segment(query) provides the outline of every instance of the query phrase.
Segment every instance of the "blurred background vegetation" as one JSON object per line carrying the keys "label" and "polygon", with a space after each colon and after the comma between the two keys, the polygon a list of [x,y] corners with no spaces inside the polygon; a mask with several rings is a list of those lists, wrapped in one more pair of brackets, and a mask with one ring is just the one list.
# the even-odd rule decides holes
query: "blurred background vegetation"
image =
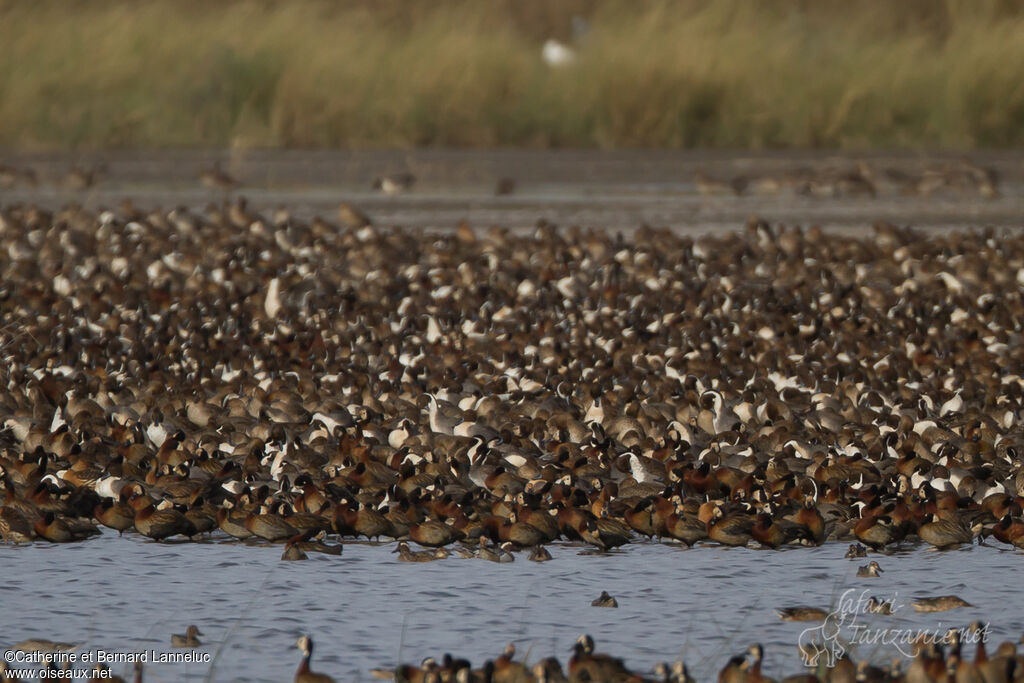
{"label": "blurred background vegetation", "polygon": [[[302,0],[249,2],[182,0],[69,2],[0,0],[0,147],[19,149],[197,146],[274,147],[404,147],[421,146],[833,148],[988,147],[1021,145],[1024,138],[1024,3],[994,0],[557,0]],[[554,68],[541,59],[543,43],[555,38],[577,51],[574,63]]]}

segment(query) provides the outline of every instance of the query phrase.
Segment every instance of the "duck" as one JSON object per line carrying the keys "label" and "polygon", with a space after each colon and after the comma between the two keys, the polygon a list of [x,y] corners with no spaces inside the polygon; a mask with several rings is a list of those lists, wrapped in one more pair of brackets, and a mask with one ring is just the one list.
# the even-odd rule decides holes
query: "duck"
{"label": "duck", "polygon": [[880,550],[893,541],[895,536],[891,517],[883,515],[862,517],[854,527],[854,534],[862,544],[875,550]]}
{"label": "duck", "polygon": [[35,536],[34,525],[30,523],[20,511],[12,507],[2,506],[0,510],[0,538],[5,543],[18,544],[31,542]]}
{"label": "duck", "polygon": [[171,645],[176,648],[196,648],[203,645],[196,636],[203,635],[196,625],[189,625],[186,630],[186,634],[175,634],[171,636]]}
{"label": "duck", "polygon": [[497,563],[505,563],[514,561],[514,556],[500,546],[494,546],[490,545],[490,540],[485,536],[479,537],[479,546],[474,557]]}
{"label": "duck", "polygon": [[527,559],[534,562],[546,562],[553,559],[549,551],[543,546],[537,546],[532,549]]}
{"label": "duck", "polygon": [[775,521],[769,513],[759,513],[750,527],[751,538],[763,546],[769,548],[776,548],[801,538],[810,538],[806,528],[794,523],[783,520]]}
{"label": "duck", "polygon": [[748,515],[741,513],[734,513],[726,516],[721,507],[716,507],[711,519],[707,524],[707,536],[712,540],[725,546],[745,546],[752,539],[751,532],[753,525],[753,521]]}
{"label": "duck", "polygon": [[971,530],[958,519],[940,518],[933,513],[928,513],[918,528],[918,534],[921,539],[940,550],[958,547],[959,545],[972,543],[974,538]]}
{"label": "duck", "polygon": [[281,515],[264,506],[259,512],[252,512],[245,518],[244,527],[255,536],[270,542],[283,541],[299,535],[298,531]]}
{"label": "duck", "polygon": [[894,600],[891,599],[887,601],[871,595],[868,600],[866,606],[866,611],[870,613],[889,615],[893,613]]}
{"label": "duck", "polygon": [[296,646],[302,652],[303,657],[297,670],[294,677],[294,683],[334,683],[334,679],[326,674],[318,673],[311,670],[310,665],[313,649],[313,642],[310,636],[304,635],[297,640]]}
{"label": "duck", "polygon": [[166,500],[157,506],[147,497],[141,497],[137,493],[131,497],[132,505],[135,510],[134,525],[136,530],[141,534],[157,541],[161,541],[177,535],[183,535],[189,537],[195,536],[197,531],[192,523],[179,511],[175,509]]}
{"label": "duck", "polygon": [[379,176],[373,180],[373,189],[378,190],[384,194],[394,196],[408,191],[412,188],[416,181],[415,175],[409,173],[396,173]]}
{"label": "duck", "polygon": [[93,517],[102,525],[118,532],[119,537],[126,531],[134,528],[135,512],[127,502],[110,499],[105,499],[95,506],[93,510]]}
{"label": "duck", "polygon": [[[1000,541],[1018,548],[1024,548],[1024,523],[1018,520],[1014,520],[1008,512],[1001,517],[991,530],[993,536]],[[2,524],[0,524],[0,532],[2,532]]]}
{"label": "duck", "polygon": [[32,638],[18,642],[10,647],[10,651],[35,652],[69,652],[77,649],[81,645],[78,643],[72,643],[57,641],[41,638]]}
{"label": "duck", "polygon": [[544,532],[529,524],[519,520],[517,512],[513,510],[500,526],[499,531],[500,538],[518,547],[535,547],[549,540],[548,536]]}
{"label": "duck", "polygon": [[494,195],[498,197],[510,195],[515,193],[517,186],[516,179],[509,177],[503,177],[498,179],[495,185]]}
{"label": "duck", "polygon": [[547,657],[536,662],[532,668],[531,671],[536,683],[568,683],[561,665],[555,657]]}
{"label": "duck", "polygon": [[105,165],[90,167],[75,165],[65,174],[62,180],[62,184],[69,190],[80,192],[92,188],[98,181],[101,175],[107,171]]}
{"label": "duck", "polygon": [[465,538],[465,533],[447,524],[433,520],[427,520],[410,526],[408,535],[411,540],[421,545],[431,547],[442,547]]}
{"label": "duck", "polygon": [[358,229],[373,225],[373,221],[367,214],[349,202],[343,202],[339,205],[338,212],[338,219],[342,225],[351,228]]}
{"label": "duck", "polygon": [[281,559],[283,561],[303,561],[308,559],[308,556],[295,539],[290,539],[286,544]]}
{"label": "duck", "polygon": [[4,164],[0,164],[0,188],[8,189],[14,187],[19,184],[35,188],[38,184],[38,176],[34,169],[27,167],[18,168]]}
{"label": "duck", "polygon": [[748,669],[747,681],[750,683],[768,683],[772,680],[762,675],[761,668],[764,652],[762,644],[752,644],[747,652],[750,656],[750,661]]}
{"label": "duck", "polygon": [[958,596],[950,595],[945,596],[916,598],[910,602],[915,611],[927,613],[945,611],[958,608],[967,607],[972,607],[972,605]]}
{"label": "duck", "polygon": [[253,536],[253,534],[245,525],[246,520],[244,517],[232,516],[230,508],[220,507],[216,513],[216,518],[219,530],[232,537],[240,540],[244,540]]}
{"label": "duck", "polygon": [[406,541],[400,541],[393,552],[399,555],[398,562],[428,562],[448,557],[448,551],[444,548],[437,548],[433,550],[419,551],[412,551]]}
{"label": "duck", "polygon": [[581,539],[603,551],[607,551],[626,544],[630,542],[630,535],[627,527],[623,524],[606,519],[586,519],[578,529]]}
{"label": "duck", "polygon": [[823,609],[803,606],[798,607],[778,608],[776,612],[781,620],[786,621],[823,621],[829,616],[829,612]]}
{"label": "duck", "polygon": [[198,171],[197,176],[201,184],[210,189],[225,192],[230,192],[240,187],[241,183],[223,169],[220,160],[215,160],[213,164],[209,167],[202,168]]}
{"label": "duck", "polygon": [[495,658],[489,667],[485,665],[485,671],[489,673],[492,681],[499,683],[530,680],[531,674],[529,670],[523,663],[514,660],[516,648],[514,643],[509,643],[498,658]]}
{"label": "duck", "polygon": [[718,179],[710,177],[703,170],[698,170],[694,172],[694,182],[697,189],[700,194],[706,196],[725,195],[740,196],[746,188],[747,182],[745,178],[734,178],[728,181]]}
{"label": "duck", "polygon": [[100,531],[92,524],[83,520],[59,517],[51,511],[47,511],[35,524],[33,530],[35,536],[54,543],[64,543],[80,541],[95,535],[99,535]]}
{"label": "duck", "polygon": [[858,543],[850,544],[844,558],[853,559],[863,558],[867,556],[867,548]]}
{"label": "duck", "polygon": [[603,681],[626,680],[631,674],[620,659],[607,655],[594,652],[594,642],[591,636],[584,634],[579,637],[573,647],[573,654],[568,663],[569,681]]}
{"label": "duck", "polygon": [[698,542],[708,538],[708,525],[697,518],[685,514],[681,514],[677,511],[668,516],[665,522],[665,529],[667,536],[680,541],[688,547],[691,547]]}
{"label": "duck", "polygon": [[618,601],[606,591],[602,591],[601,595],[590,603],[595,607],[618,608]]}
{"label": "duck", "polygon": [[877,561],[871,561],[868,565],[860,566],[857,572],[857,576],[862,578],[869,577],[879,577],[883,571]]}

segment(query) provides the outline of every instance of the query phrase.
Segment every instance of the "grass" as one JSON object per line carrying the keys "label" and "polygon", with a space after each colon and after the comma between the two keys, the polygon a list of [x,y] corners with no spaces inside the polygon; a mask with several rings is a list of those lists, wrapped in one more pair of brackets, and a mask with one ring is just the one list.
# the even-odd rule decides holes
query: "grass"
{"label": "grass", "polygon": [[[410,147],[417,146],[858,148],[1016,146],[1024,143],[1024,6],[1005,0],[866,0],[857,4],[838,0],[459,0],[240,1],[156,0],[145,3],[0,0],[0,107],[0,147],[26,149],[176,146],[294,147]],[[585,17],[590,30],[576,42],[579,58],[572,66],[550,69],[540,58],[540,47],[549,36],[569,41],[573,16]]]}

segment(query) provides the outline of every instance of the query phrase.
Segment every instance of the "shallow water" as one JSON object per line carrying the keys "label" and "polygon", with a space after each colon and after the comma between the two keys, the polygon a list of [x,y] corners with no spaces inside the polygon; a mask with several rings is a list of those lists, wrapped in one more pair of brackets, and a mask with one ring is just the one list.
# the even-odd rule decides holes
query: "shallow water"
{"label": "shallow water", "polygon": [[[702,233],[739,229],[752,213],[785,224],[816,225],[848,231],[861,230],[880,220],[932,229],[959,229],[986,226],[1017,227],[1024,212],[1024,176],[1017,153],[992,151],[971,153],[972,162],[1000,173],[999,197],[987,201],[971,193],[950,193],[924,197],[906,195],[891,185],[880,184],[878,198],[852,197],[814,198],[783,191],[775,195],[700,196],[694,182],[694,172],[701,169],[716,178],[774,175],[796,168],[846,168],[863,159],[879,173],[888,168],[916,172],[930,164],[957,163],[965,157],[959,153],[889,153],[838,155],[830,152],[770,152],[748,153],[698,151],[472,150],[423,149],[410,151],[214,150],[114,151],[81,154],[56,153],[20,155],[0,153],[0,161],[36,169],[42,183],[36,188],[0,189],[0,202],[34,202],[53,209],[73,201],[89,208],[112,207],[127,197],[143,208],[184,206],[197,211],[226,195],[200,186],[195,172],[218,158],[244,184],[239,191],[260,212],[284,204],[301,219],[319,214],[333,220],[339,202],[348,200],[367,212],[380,225],[449,230],[463,219],[476,226],[530,227],[540,218],[563,226],[576,225],[629,232],[644,224],[685,232]],[[106,164],[107,170],[98,184],[86,192],[72,192],[60,186],[60,179],[74,164]],[[371,190],[374,177],[392,172],[412,172],[417,178],[413,191],[397,196],[384,196]],[[494,196],[494,187],[500,178],[514,178],[517,190],[509,196]]]}
{"label": "shallow water", "polygon": [[[0,587],[4,618],[3,647],[33,637],[81,643],[80,651],[168,651],[169,637],[195,622],[204,633],[202,651],[217,654],[210,680],[282,681],[290,678],[300,658],[294,640],[304,632],[315,638],[314,668],[346,681],[371,680],[369,669],[453,652],[480,664],[513,640],[529,662],[555,654],[564,664],[576,636],[588,631],[600,650],[615,654],[639,670],[650,671],[656,662],[683,657],[699,680],[710,680],[729,657],[757,641],[766,647],[766,670],[774,675],[799,672],[798,636],[813,623],[781,622],[773,609],[803,604],[830,609],[847,589],[897,599],[894,615],[859,615],[858,622],[876,632],[882,629],[945,629],[991,618],[990,649],[1006,638],[1016,640],[1024,629],[1024,594],[1017,581],[1022,559],[1016,552],[980,546],[945,552],[918,547],[860,560],[844,559],[847,543],[779,551],[706,546],[690,549],[642,541],[610,554],[581,554],[582,547],[563,544],[549,545],[554,561],[541,564],[528,562],[524,553],[511,565],[455,558],[424,564],[397,563],[393,545],[347,544],[341,557],[312,554],[307,562],[280,562],[281,546],[248,547],[234,542],[156,543],[135,535],[102,537],[70,546],[0,547],[5,580]],[[210,666],[192,663],[146,666],[146,681],[206,681]],[[935,614],[916,614],[908,603],[914,596],[956,594],[976,606]],[[887,663],[898,651],[862,644],[853,656]],[[856,567],[877,558],[885,572],[881,578],[857,579]],[[604,589],[619,599],[619,609],[593,608],[589,603]]]}

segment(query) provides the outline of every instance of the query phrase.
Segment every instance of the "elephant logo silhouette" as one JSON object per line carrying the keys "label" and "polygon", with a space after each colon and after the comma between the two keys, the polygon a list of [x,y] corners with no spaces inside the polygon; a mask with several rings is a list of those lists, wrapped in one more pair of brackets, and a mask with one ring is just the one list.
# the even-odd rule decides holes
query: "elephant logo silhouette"
{"label": "elephant logo silhouette", "polygon": [[798,640],[798,646],[805,666],[815,668],[823,662],[828,669],[834,667],[837,662],[847,651],[839,639],[843,619],[832,612],[820,625],[804,629],[800,634]]}

